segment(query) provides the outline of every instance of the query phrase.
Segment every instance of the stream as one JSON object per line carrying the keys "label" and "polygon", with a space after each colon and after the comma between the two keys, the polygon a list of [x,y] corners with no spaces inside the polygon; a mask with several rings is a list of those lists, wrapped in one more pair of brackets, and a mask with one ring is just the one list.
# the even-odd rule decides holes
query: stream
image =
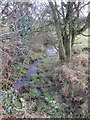
{"label": "stream", "polygon": [[22,78],[21,80],[16,80],[14,87],[15,90],[18,90],[24,86],[29,84],[31,80],[30,79],[30,78],[32,75],[37,73],[38,71],[38,64],[41,63],[48,58],[53,56],[57,51],[54,47],[47,47],[46,52],[47,50],[47,54],[44,58],[40,59],[37,60],[30,65],[26,73]]}

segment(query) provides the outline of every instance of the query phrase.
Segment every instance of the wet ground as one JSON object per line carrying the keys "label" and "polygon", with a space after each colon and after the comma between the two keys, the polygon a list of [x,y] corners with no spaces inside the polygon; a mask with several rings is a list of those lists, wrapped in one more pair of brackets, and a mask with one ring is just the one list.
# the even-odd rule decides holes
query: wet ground
{"label": "wet ground", "polygon": [[21,80],[17,80],[14,87],[15,89],[16,90],[17,90],[24,86],[29,84],[31,80],[32,79],[30,79],[32,75],[37,73],[38,71],[38,67],[37,67],[39,63],[40,63],[47,59],[48,58],[53,56],[57,51],[54,47],[47,47],[46,52],[47,50],[47,54],[44,58],[40,59],[37,60],[30,65],[26,73],[22,78]]}

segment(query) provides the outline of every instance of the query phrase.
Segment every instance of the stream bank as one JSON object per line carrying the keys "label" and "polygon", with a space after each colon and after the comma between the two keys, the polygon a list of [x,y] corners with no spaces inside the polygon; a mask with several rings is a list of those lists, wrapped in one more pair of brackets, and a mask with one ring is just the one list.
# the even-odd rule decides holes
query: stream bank
{"label": "stream bank", "polygon": [[53,56],[53,54],[54,56],[57,51],[54,47],[50,46],[46,48],[46,53],[47,53],[45,57],[43,58],[41,58],[33,62],[29,67],[26,73],[22,78],[21,80],[16,80],[15,84],[14,85],[14,89],[17,90],[18,90],[22,87],[29,84],[31,80],[31,77],[32,75],[37,73],[38,71],[38,64],[42,63],[42,61],[43,63],[45,59],[46,60],[48,58]]}

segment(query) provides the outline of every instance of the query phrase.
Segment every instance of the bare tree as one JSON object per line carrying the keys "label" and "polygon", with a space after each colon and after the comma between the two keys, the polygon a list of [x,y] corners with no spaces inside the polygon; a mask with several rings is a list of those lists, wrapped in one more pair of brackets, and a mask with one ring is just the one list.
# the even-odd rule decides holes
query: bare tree
{"label": "bare tree", "polygon": [[[83,33],[88,27],[89,20],[90,16],[90,11],[87,16],[88,17],[83,17],[82,14],[82,9],[84,9],[84,7],[90,4],[90,2],[84,3],[78,1],[70,2],[65,2],[62,0],[60,5],[59,6],[57,2],[53,2],[53,0],[49,0],[49,5],[46,5],[42,4],[38,5],[27,2],[17,2],[7,3],[9,2],[4,3],[3,7],[2,7],[2,11],[1,13],[7,18],[7,22],[9,26],[12,30],[12,32],[6,33],[5,35],[5,33],[1,35],[0,36],[11,35],[17,36],[17,38],[23,37],[22,36],[22,35],[24,36],[29,33],[30,34],[32,34],[32,32],[41,32],[43,28],[46,28],[46,26],[49,31],[48,26],[50,26],[53,24],[55,28],[57,38],[59,42],[58,41],[59,58],[63,61],[67,61],[71,60],[72,54],[72,49],[75,39],[76,36]],[[51,13],[52,10],[52,15]],[[52,18],[53,16],[53,20]],[[0,5],[1,6],[3,5]]]}
{"label": "bare tree", "polygon": [[49,5],[52,11],[52,13],[54,21],[58,40],[59,40],[59,46],[58,44],[59,50],[59,56],[60,56],[59,58],[63,61],[70,61],[71,59],[72,53],[72,49],[75,39],[75,37],[85,31],[88,27],[89,20],[90,16],[90,12],[89,11],[88,15],[84,21],[86,22],[81,22],[81,12],[82,8],[86,7],[85,6],[90,4],[90,2],[89,2],[86,4],[82,5],[82,3],[78,1],[74,2],[70,2],[64,3],[62,0],[61,5],[60,9],[57,3],[58,2],[54,2],[51,0],[49,0]]}

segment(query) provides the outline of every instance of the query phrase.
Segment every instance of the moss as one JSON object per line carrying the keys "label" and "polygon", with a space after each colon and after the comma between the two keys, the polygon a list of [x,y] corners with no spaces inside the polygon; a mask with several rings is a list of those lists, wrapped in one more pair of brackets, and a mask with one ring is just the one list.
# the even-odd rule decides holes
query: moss
{"label": "moss", "polygon": [[26,65],[25,67],[20,65],[16,65],[15,67],[14,65],[13,72],[12,76],[13,80],[21,79],[22,76],[26,73],[27,69]]}
{"label": "moss", "polygon": [[34,59],[44,58],[42,57],[44,57],[44,53],[40,52],[39,52],[35,53],[34,57],[35,55]]}
{"label": "moss", "polygon": [[51,63],[51,59],[47,58],[49,59],[44,60],[43,63],[40,63],[39,66],[41,68],[45,66],[47,66]]}
{"label": "moss", "polygon": [[21,95],[23,96],[22,97],[26,100],[30,99],[29,98],[29,93],[25,93]]}
{"label": "moss", "polygon": [[30,93],[30,97],[32,98],[36,98],[39,97],[39,93],[37,89],[35,88],[33,88]]}

